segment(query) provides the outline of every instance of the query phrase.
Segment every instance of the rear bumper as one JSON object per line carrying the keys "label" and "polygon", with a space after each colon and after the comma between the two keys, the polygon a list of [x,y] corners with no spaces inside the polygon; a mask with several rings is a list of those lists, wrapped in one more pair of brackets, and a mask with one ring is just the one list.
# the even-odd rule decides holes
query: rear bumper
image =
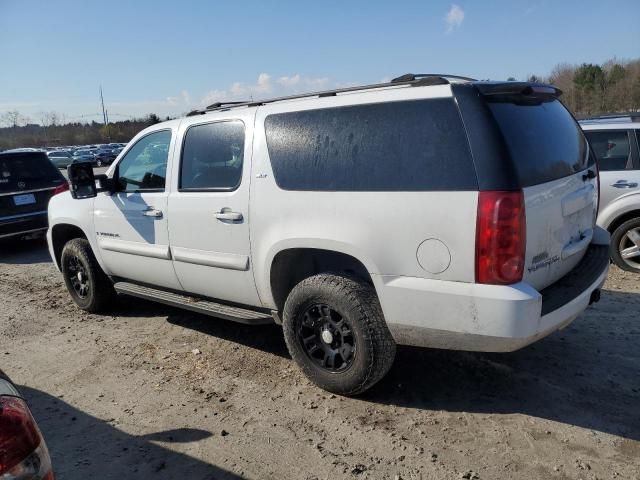
{"label": "rear bumper", "polygon": [[47,212],[43,211],[21,215],[17,215],[0,218],[0,238],[8,238],[18,236],[34,234],[46,231],[48,224]]}
{"label": "rear bumper", "polygon": [[571,272],[554,284],[539,292],[524,282],[507,286],[487,285],[440,281],[410,277],[380,276],[374,278],[388,326],[396,342],[400,344],[459,350],[498,352],[514,351],[538,340],[570,323],[587,308],[595,292],[600,289],[606,278],[609,266],[608,244],[592,243],[583,259]]}

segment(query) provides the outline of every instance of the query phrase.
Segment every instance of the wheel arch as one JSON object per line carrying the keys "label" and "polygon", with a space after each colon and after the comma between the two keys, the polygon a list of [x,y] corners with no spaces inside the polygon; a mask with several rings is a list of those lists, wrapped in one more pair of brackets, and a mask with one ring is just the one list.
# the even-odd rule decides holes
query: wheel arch
{"label": "wheel arch", "polygon": [[51,226],[51,246],[53,258],[59,270],[61,268],[60,261],[63,248],[67,242],[75,238],[83,238],[88,240],[88,237],[84,231],[79,226],[69,223],[59,223]]}
{"label": "wheel arch", "polygon": [[273,257],[270,263],[268,283],[274,306],[278,311],[282,311],[286,299],[293,287],[303,280],[317,274],[329,272],[339,273],[358,278],[370,284],[375,290],[375,286],[369,270],[362,260],[351,254],[340,250],[305,246],[289,247],[278,251]]}
{"label": "wheel arch", "polygon": [[608,224],[607,229],[611,234],[621,225],[626,222],[632,219],[636,218],[640,218],[640,208],[628,211],[623,213],[616,217]]}

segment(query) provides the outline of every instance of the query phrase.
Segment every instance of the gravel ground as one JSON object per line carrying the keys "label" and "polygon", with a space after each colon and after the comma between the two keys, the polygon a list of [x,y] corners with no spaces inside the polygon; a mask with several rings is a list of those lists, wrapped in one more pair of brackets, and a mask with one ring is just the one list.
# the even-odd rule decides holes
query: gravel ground
{"label": "gravel ground", "polygon": [[47,440],[58,479],[112,478],[207,479],[461,479],[640,479],[640,277],[613,268],[600,301],[566,329],[514,354],[488,354],[400,348],[392,372],[379,384],[363,396],[354,399],[332,396],[311,385],[291,362],[278,326],[249,327],[185,312],[135,299],[121,298],[110,315],[91,315],[74,308],[42,241],[0,243],[0,366],[21,386]]}

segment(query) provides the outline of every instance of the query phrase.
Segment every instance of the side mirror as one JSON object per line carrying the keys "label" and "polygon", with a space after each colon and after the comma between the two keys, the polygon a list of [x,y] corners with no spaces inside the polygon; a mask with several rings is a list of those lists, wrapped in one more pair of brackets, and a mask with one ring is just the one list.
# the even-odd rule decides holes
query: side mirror
{"label": "side mirror", "polygon": [[92,164],[85,162],[76,162],[69,165],[67,168],[71,194],[73,199],[83,199],[96,197],[97,193],[96,181],[94,176]]}
{"label": "side mirror", "polygon": [[96,192],[107,192],[111,194],[115,193],[116,189],[116,183],[114,179],[110,178],[105,174],[100,174],[95,177],[96,183],[98,188]]}

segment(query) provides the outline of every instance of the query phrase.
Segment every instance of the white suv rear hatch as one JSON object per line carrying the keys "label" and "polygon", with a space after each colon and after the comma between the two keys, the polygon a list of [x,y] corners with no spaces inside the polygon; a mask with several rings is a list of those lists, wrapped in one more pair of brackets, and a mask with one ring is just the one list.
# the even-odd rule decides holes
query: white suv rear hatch
{"label": "white suv rear hatch", "polygon": [[591,241],[597,213],[598,188],[595,164],[589,150],[588,144],[577,122],[557,99],[531,101],[511,99],[488,99],[488,105],[501,131],[518,175],[524,193],[526,222],[526,247],[523,280],[539,290],[557,281],[573,269],[583,257]]}

